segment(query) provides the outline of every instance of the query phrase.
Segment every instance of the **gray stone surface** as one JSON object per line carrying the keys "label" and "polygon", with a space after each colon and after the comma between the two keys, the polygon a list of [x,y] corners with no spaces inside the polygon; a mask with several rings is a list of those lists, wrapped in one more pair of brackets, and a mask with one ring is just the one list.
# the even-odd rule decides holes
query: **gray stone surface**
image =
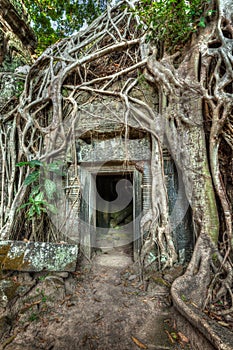
{"label": "gray stone surface", "polygon": [[24,66],[20,66],[15,69],[15,73],[20,74],[27,75],[29,73],[30,67],[29,65],[22,65]]}
{"label": "gray stone surface", "polygon": [[111,252],[113,253],[100,255],[95,258],[95,264],[101,266],[105,267],[118,268],[124,268],[132,264],[132,258],[129,256],[125,254],[121,253],[117,253]]}
{"label": "gray stone surface", "polygon": [[41,242],[33,242],[11,241],[0,241],[0,262],[2,270],[32,271],[43,271],[41,270],[50,271],[74,271],[76,267],[76,264],[78,252],[78,246],[69,244],[60,244]]}
{"label": "gray stone surface", "polygon": [[80,162],[92,162],[101,161],[118,160],[122,160],[127,159],[127,157],[131,160],[149,160],[151,157],[150,145],[150,141],[146,138],[134,140],[127,140],[127,146],[126,148],[125,140],[120,137],[116,137],[111,139],[94,141],[90,144],[86,144],[85,142],[80,142],[80,151],[78,155]]}

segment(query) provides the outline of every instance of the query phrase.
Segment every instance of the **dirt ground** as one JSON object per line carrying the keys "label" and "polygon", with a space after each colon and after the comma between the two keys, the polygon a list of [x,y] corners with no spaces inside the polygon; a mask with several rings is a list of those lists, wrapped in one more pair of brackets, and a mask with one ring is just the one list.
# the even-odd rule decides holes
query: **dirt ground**
{"label": "dirt ground", "polygon": [[181,330],[176,329],[176,323],[172,316],[173,310],[170,304],[169,289],[169,272],[163,280],[157,275],[152,276],[146,283],[141,282],[137,273],[137,269],[133,264],[130,257],[122,252],[97,255],[92,262],[84,265],[77,272],[70,274],[64,272],[49,274],[45,273],[32,275],[28,274],[15,274],[10,277],[18,286],[19,290],[2,312],[2,319],[4,331],[2,334],[1,349],[12,350],[32,350],[36,349],[57,350],[111,350],[116,349],[120,350],[153,349],[161,350],[168,349],[191,349],[187,339]]}

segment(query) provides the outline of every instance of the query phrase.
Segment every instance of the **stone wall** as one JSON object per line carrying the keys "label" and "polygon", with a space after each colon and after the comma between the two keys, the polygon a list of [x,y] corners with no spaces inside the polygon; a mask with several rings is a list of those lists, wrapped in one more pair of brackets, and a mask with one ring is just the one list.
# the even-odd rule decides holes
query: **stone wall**
{"label": "stone wall", "polygon": [[31,62],[31,56],[36,46],[36,38],[34,33],[29,24],[29,19],[25,8],[20,0],[15,1],[11,0],[0,0],[0,30],[1,36],[0,59],[0,65],[8,58],[12,58],[17,55],[20,60],[25,63]]}
{"label": "stone wall", "polygon": [[[0,107],[3,112],[9,110],[14,104],[14,102],[23,90],[24,80],[30,64],[32,63],[32,54],[36,46],[36,38],[32,30],[29,25],[26,11],[20,0],[16,1],[0,0]],[[24,66],[28,65],[22,69],[18,69],[19,66]]]}
{"label": "stone wall", "polygon": [[[88,173],[104,173],[109,175],[122,172],[137,170],[141,172],[143,184],[139,190],[143,192],[142,197],[143,207],[140,209],[144,212],[150,208],[151,204],[151,175],[149,181],[146,172],[145,166],[148,166],[148,173],[150,173],[151,147],[149,134],[145,134],[139,138],[139,134],[135,130],[131,129],[127,140],[123,137],[124,133],[122,133],[118,130],[119,126],[114,129],[113,124],[107,133],[106,128],[106,123],[101,130],[101,125],[95,125],[97,129],[94,131],[89,130],[90,138],[86,132],[87,139],[77,139],[76,143],[77,161],[80,166],[87,167]],[[178,173],[175,164],[165,147],[163,151],[164,163],[164,169],[168,194],[170,216],[175,246],[179,257],[179,261],[183,263],[191,259],[194,242],[192,223],[192,214],[186,196],[181,174]],[[88,186],[81,185],[82,189],[86,188],[89,192],[91,184],[88,182]],[[112,228],[109,231],[113,237],[114,230]],[[87,201],[85,205],[88,205],[88,200],[90,196],[86,194]],[[123,165],[126,159],[129,161],[128,165]],[[106,232],[104,232],[103,236],[106,241]],[[109,214],[107,208],[105,212]],[[72,182],[69,186],[72,187]],[[96,199],[92,198],[93,202]]]}
{"label": "stone wall", "polygon": [[[33,61],[32,54],[36,46],[36,38],[32,30],[29,25],[29,19],[21,0],[0,0],[0,112],[1,118],[5,118],[8,112],[9,112],[17,105],[19,97],[23,89],[26,75]],[[5,135],[7,135],[12,126],[11,122],[8,127],[6,124],[3,126]],[[0,179],[2,175],[2,159],[1,148],[0,151]],[[0,197],[1,195],[1,188],[0,190]]]}

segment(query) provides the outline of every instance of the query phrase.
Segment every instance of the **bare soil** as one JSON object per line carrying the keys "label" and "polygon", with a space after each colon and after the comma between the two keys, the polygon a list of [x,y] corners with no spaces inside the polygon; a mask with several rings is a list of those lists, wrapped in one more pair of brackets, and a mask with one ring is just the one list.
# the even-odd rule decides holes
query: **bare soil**
{"label": "bare soil", "polygon": [[[26,274],[12,276],[21,287],[21,296],[12,299],[11,303],[7,307],[2,317],[11,318],[8,327],[5,323],[5,331],[2,335],[1,348],[8,350],[32,350],[36,349],[57,350],[108,350],[116,349],[120,350],[153,349],[191,349],[187,339],[181,330],[176,329],[176,324],[173,318],[173,310],[170,303],[169,288],[169,283],[154,274],[146,283],[141,281],[137,273],[137,269],[128,255],[122,252],[113,253],[97,255],[92,262],[87,263],[75,273],[37,274],[33,276]],[[167,279],[172,275],[167,274]]]}

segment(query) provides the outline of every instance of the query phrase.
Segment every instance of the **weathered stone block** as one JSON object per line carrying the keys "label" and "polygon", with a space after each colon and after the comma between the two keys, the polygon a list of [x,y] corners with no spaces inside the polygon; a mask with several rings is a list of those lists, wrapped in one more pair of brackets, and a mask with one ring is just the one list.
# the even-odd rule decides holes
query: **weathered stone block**
{"label": "weathered stone block", "polygon": [[46,271],[74,271],[76,267],[77,258],[78,252],[78,245],[38,242],[6,241],[0,241],[0,262],[2,270],[6,270],[29,271],[33,272],[45,270]]}
{"label": "weathered stone block", "polygon": [[97,141],[93,141],[90,145],[80,141],[80,150],[78,154],[78,161],[81,162],[98,162],[96,161],[106,162],[110,160],[123,160],[127,159],[134,160],[149,160],[151,156],[150,145],[150,141],[146,138],[134,140],[127,140],[127,148],[123,139],[119,137],[114,138],[105,140]]}

